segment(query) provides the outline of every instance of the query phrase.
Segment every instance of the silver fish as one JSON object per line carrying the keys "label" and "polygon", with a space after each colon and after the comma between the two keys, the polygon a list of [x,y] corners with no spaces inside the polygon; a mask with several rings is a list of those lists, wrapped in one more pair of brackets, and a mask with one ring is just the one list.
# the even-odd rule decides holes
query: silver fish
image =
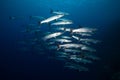
{"label": "silver fish", "polygon": [[88,68],[81,66],[78,64],[67,62],[64,67],[66,67],[72,69],[78,70],[79,72],[82,71],[88,71]]}
{"label": "silver fish", "polygon": [[85,57],[93,60],[100,60],[100,58],[94,55],[89,54],[85,54]]}
{"label": "silver fish", "polygon": [[79,57],[76,56],[78,55],[71,55],[70,58],[71,59],[75,61],[76,62],[80,62],[85,64],[88,63],[92,63],[92,61]]}
{"label": "silver fish", "polygon": [[82,50],[94,52],[97,50],[94,49],[86,46],[82,46],[81,49]]}
{"label": "silver fish", "polygon": [[88,32],[92,32],[96,30],[97,29],[87,28],[81,28],[77,29],[73,29],[72,31],[73,33],[77,33]]}
{"label": "silver fish", "polygon": [[76,53],[80,53],[81,51],[77,49],[64,49],[65,52],[69,52]]}
{"label": "silver fish", "polygon": [[67,36],[61,36],[61,38],[66,39],[71,39],[71,37]]}
{"label": "silver fish", "polygon": [[66,25],[73,24],[73,22],[71,21],[59,21],[61,22],[57,22],[50,24],[53,25],[57,25],[55,26],[62,25]]}
{"label": "silver fish", "polygon": [[71,20],[64,18],[60,18],[57,20],[64,21],[73,21]]}
{"label": "silver fish", "polygon": [[88,43],[90,42],[95,44],[101,41],[93,39],[91,39],[85,38],[87,39],[80,39],[81,42]]}
{"label": "silver fish", "polygon": [[71,43],[67,44],[60,44],[59,47],[62,48],[80,48],[85,46],[86,45],[78,44]]}
{"label": "silver fish", "polygon": [[54,39],[51,41],[63,43],[65,42],[66,43],[73,42],[71,40],[65,39]]}
{"label": "silver fish", "polygon": [[77,40],[81,39],[80,38],[76,36],[72,35],[72,39],[73,38]]}
{"label": "silver fish", "polygon": [[60,14],[58,15],[65,14],[63,15],[68,15],[70,14],[65,12],[59,11],[55,11],[51,10],[50,12],[54,14]]}
{"label": "silver fish", "polygon": [[65,31],[67,29],[64,27],[56,27],[58,28],[53,28],[53,30]]}
{"label": "silver fish", "polygon": [[57,32],[50,34],[44,37],[43,36],[43,40],[47,40],[53,38],[54,38],[63,34],[62,32]]}
{"label": "silver fish", "polygon": [[52,21],[56,20],[64,16],[63,14],[59,14],[61,15],[56,15],[48,18],[41,21],[40,24],[47,23],[48,23]]}

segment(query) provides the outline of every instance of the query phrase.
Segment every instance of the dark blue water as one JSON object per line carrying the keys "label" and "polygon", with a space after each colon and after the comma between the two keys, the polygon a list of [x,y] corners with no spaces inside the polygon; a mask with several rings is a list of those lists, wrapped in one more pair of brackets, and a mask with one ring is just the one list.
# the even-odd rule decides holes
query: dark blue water
{"label": "dark blue water", "polygon": [[[120,53],[120,8],[119,3],[120,5],[120,0],[1,0],[0,3],[0,79],[3,80],[56,80],[113,80],[112,76],[116,73],[120,71],[120,57],[119,59]],[[96,53],[101,59],[101,60],[97,62],[97,61],[89,67],[91,69],[87,72],[80,72],[73,70],[67,69],[63,67],[63,63],[59,61],[47,59],[46,55],[40,55],[35,53],[37,52],[32,51],[25,53],[19,50],[20,46],[17,42],[23,39],[23,35],[20,31],[23,29],[22,25],[31,23],[28,18],[30,15],[39,16],[49,17],[50,15],[49,13],[50,9],[61,10],[70,13],[70,15],[68,18],[72,19],[75,23],[75,25],[89,26],[97,28],[98,30],[95,36],[97,40],[98,39],[102,41],[98,46],[97,49],[97,53]],[[13,20],[9,20],[9,16],[22,16],[24,17],[19,19]]]}

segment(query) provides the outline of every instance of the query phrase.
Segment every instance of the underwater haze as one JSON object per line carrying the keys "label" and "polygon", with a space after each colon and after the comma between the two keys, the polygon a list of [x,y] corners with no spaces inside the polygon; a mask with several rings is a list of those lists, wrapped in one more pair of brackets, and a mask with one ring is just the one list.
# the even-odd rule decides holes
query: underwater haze
{"label": "underwater haze", "polygon": [[[120,0],[1,0],[0,3],[0,80],[120,80],[120,24]],[[79,66],[75,64],[72,60],[74,60],[74,58],[79,57],[81,62],[82,62],[81,59],[85,58],[86,62],[87,61],[86,57],[90,57],[91,56],[86,56],[82,54],[78,56],[78,55],[73,52],[71,56],[71,54],[67,57],[63,52],[61,56],[59,48],[60,49],[67,50],[66,47],[64,49],[63,41],[61,44],[53,43],[57,46],[56,50],[49,49],[52,47],[47,45],[50,41],[50,40],[54,41],[58,41],[57,34],[54,39],[47,40],[45,39],[49,37],[44,37],[44,35],[49,35],[52,33],[56,33],[52,30],[51,26],[56,27],[55,23],[58,21],[55,18],[53,22],[51,20],[51,23],[47,22],[44,25],[44,20],[46,20],[50,17],[55,15],[56,14],[51,14],[51,10],[54,11],[58,12],[60,11],[68,13],[70,15],[62,14],[58,14],[56,15],[61,15],[65,17],[65,19],[69,22],[74,22],[69,25],[71,26],[67,25],[67,27],[63,26],[66,31],[63,32],[67,32],[67,28],[71,29],[63,36],[71,37],[71,33],[72,37],[76,39],[76,34],[77,36],[79,32],[74,33],[75,29],[82,28],[86,27],[85,28],[85,30],[93,29],[97,29],[95,33],[91,33],[93,39],[94,38],[100,41],[99,43],[94,45],[90,45],[90,49],[91,51],[93,46],[94,47],[96,52],[91,55],[93,58],[93,55],[99,57],[99,60],[88,61],[89,64],[86,64],[84,60],[83,63],[79,63],[76,61],[75,63],[77,63],[81,66],[85,66],[86,67],[81,67],[83,70],[78,69]],[[33,36],[33,29],[37,31],[41,30],[40,31],[37,35]],[[36,39],[38,40],[37,44],[33,45],[34,41],[30,42],[32,40],[36,40]],[[78,44],[77,40],[71,39],[70,40],[76,44]],[[31,25],[32,27],[32,31],[31,29],[27,31],[26,29]],[[82,42],[79,43],[89,45],[87,42],[82,43]],[[63,64],[71,64],[71,66],[66,66]],[[78,50],[78,47],[76,51],[80,52],[79,51],[82,49]],[[89,37],[84,37],[89,40]],[[51,55],[53,54],[57,54],[57,58],[56,55]],[[79,39],[83,38],[81,37],[81,35]],[[65,57],[65,59],[60,57]],[[62,32],[60,35],[63,34]],[[62,21],[65,22],[67,21]],[[95,42],[94,40],[93,43]],[[42,45],[37,45],[40,44]],[[69,47],[68,45],[67,48]],[[90,60],[92,59],[87,59]]]}

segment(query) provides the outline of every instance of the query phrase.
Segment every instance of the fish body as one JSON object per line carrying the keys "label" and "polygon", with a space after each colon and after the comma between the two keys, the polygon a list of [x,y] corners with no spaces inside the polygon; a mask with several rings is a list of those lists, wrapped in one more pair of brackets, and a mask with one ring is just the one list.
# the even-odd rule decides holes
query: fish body
{"label": "fish body", "polygon": [[87,42],[85,43],[91,42],[95,44],[99,42],[99,41],[94,39],[90,39],[86,38],[87,39],[80,39],[81,42]]}
{"label": "fish body", "polygon": [[64,52],[69,52],[76,53],[80,53],[82,51],[75,49],[64,49]]}
{"label": "fish body", "polygon": [[39,20],[44,19],[44,17],[38,16],[31,16],[28,18],[32,19],[36,19]]}
{"label": "fish body", "polygon": [[91,32],[90,33],[96,30],[97,29],[87,28],[80,28],[76,29],[71,30],[73,31],[71,32],[76,33],[89,32],[87,33]]}
{"label": "fish body", "polygon": [[94,55],[88,54],[85,55],[87,59],[88,58],[94,60],[100,60],[100,58]]}
{"label": "fish body", "polygon": [[59,21],[61,22],[57,22],[50,24],[53,25],[57,25],[55,26],[60,25],[66,25],[73,24],[73,22],[71,21]]}
{"label": "fish body", "polygon": [[72,39],[73,38],[77,40],[81,39],[80,38],[76,36],[72,35]]}
{"label": "fish body", "polygon": [[43,36],[43,40],[46,40],[57,37],[58,36],[62,35],[62,32],[57,32],[50,34],[44,37]]}
{"label": "fish body", "polygon": [[63,66],[71,69],[74,69],[80,71],[78,72],[83,71],[88,71],[88,68],[82,66],[78,64],[67,62],[65,66]]}
{"label": "fish body", "polygon": [[60,18],[57,20],[64,21],[73,21],[71,20],[64,18]]}
{"label": "fish body", "polygon": [[61,38],[66,39],[71,39],[71,37],[67,36],[61,36]]}
{"label": "fish body", "polygon": [[67,29],[64,27],[61,27],[57,28],[53,28],[53,30],[56,30],[59,31],[57,30],[61,31],[65,31]]}
{"label": "fish body", "polygon": [[71,59],[75,61],[76,62],[80,62],[85,64],[88,63],[92,63],[92,61],[79,57],[76,56],[78,55],[71,55],[70,58]]}
{"label": "fish body", "polygon": [[93,36],[89,33],[75,33],[81,36]]}
{"label": "fish body", "polygon": [[59,42],[64,43],[64,42],[68,43],[69,42],[73,42],[71,40],[65,39],[55,39],[52,41]]}
{"label": "fish body", "polygon": [[82,50],[93,52],[97,51],[96,50],[92,48],[86,46],[82,46],[81,49]]}
{"label": "fish body", "polygon": [[79,48],[85,46],[81,44],[76,44],[70,43],[68,44],[62,44],[58,46],[61,48]]}
{"label": "fish body", "polygon": [[48,18],[41,21],[40,24],[47,23],[51,22],[52,21],[56,20],[64,16],[63,14],[58,14],[60,15],[56,15]]}
{"label": "fish body", "polygon": [[52,15],[53,14],[55,14],[62,15],[60,14],[64,15],[68,15],[70,14],[65,12],[59,11],[55,11],[51,10]]}

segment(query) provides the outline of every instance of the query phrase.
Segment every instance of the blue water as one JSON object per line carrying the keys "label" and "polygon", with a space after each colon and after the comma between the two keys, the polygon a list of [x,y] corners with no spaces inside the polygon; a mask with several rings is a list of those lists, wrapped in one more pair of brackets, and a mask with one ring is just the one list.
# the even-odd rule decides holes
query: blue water
{"label": "blue water", "polygon": [[[3,80],[56,80],[113,80],[112,77],[115,73],[120,72],[120,57],[119,59],[120,53],[120,49],[119,51],[120,45],[119,43],[120,39],[120,31],[119,33],[120,27],[120,0],[1,0],[0,3],[0,56],[0,79]],[[49,14],[50,9],[58,10],[63,11],[70,13],[71,14],[67,18],[71,19],[75,22],[74,26],[79,25],[93,27],[98,29],[96,36],[95,34],[96,39],[103,41],[98,45],[97,49],[97,53],[96,54],[102,59],[99,61],[97,61],[88,68],[90,68],[88,72],[79,72],[74,70],[66,69],[63,66],[62,62],[54,60],[47,59],[46,55],[41,55],[37,54],[34,52],[24,53],[19,50],[20,46],[17,42],[23,39],[23,35],[20,31],[23,29],[22,25],[31,23],[28,18],[28,17],[32,15],[35,16],[39,16],[50,17],[50,12]],[[8,16],[23,16],[23,18],[14,20],[9,20]]]}

